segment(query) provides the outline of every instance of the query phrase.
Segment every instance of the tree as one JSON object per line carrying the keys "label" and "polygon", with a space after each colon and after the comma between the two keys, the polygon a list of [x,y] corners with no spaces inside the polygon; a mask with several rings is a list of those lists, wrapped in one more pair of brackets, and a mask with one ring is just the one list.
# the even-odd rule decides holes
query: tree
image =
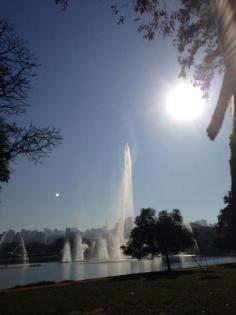
{"label": "tree", "polygon": [[11,161],[14,161],[19,155],[23,155],[33,162],[36,163],[42,158],[48,155],[49,152],[51,152],[52,147],[57,145],[60,141],[61,137],[56,129],[52,127],[38,128],[31,124],[26,127],[20,127],[13,123],[8,123],[4,120],[0,118],[0,129],[3,134],[5,138],[4,143],[4,149],[2,153],[2,159],[6,165]]}
{"label": "tree", "polygon": [[9,179],[9,163],[4,157],[6,153],[7,150],[6,145],[6,138],[4,132],[1,132],[0,135],[0,182],[7,182]]}
{"label": "tree", "polygon": [[31,78],[36,75],[35,71],[37,66],[36,59],[28,48],[27,43],[16,35],[14,26],[9,24],[7,20],[0,20],[0,182],[7,182],[10,177],[9,163],[13,161],[20,155],[24,156],[35,163],[39,162],[42,158],[46,156],[51,152],[52,148],[58,145],[62,139],[58,129],[51,127],[39,128],[32,125],[21,127],[12,121],[12,117],[26,112],[28,93],[31,87],[30,82]]}
{"label": "tree", "polygon": [[135,218],[135,227],[131,232],[128,244],[122,247],[125,255],[140,259],[148,257],[154,258],[156,255],[161,254],[165,256],[168,270],[170,273],[171,267],[169,256],[171,254],[175,254],[181,251],[190,249],[194,247],[194,237],[191,231],[186,228],[183,223],[183,218],[179,210],[176,209],[171,212],[163,211],[160,212],[156,218],[155,214],[155,210],[150,208],[142,209],[140,215]]}
{"label": "tree", "polygon": [[224,198],[225,207],[224,208],[220,210],[220,214],[218,216],[218,221],[216,225],[217,237],[215,240],[215,244],[217,248],[224,252],[228,252],[236,249],[236,237],[235,228],[236,224],[235,219],[235,212],[232,205],[232,194],[230,190],[227,195]]}

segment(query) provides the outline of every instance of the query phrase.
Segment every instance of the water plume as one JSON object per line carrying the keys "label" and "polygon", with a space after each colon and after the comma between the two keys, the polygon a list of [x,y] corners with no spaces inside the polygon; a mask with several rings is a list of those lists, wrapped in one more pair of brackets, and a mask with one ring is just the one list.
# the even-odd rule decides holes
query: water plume
{"label": "water plume", "polygon": [[25,264],[29,264],[29,259],[27,251],[25,245],[24,240],[20,232],[18,232],[20,239],[20,243],[22,250],[21,256],[22,258],[22,263]]}
{"label": "water plume", "polygon": [[132,161],[131,156],[130,149],[128,144],[125,145],[124,155],[124,159],[122,175],[120,193],[120,210],[119,208],[120,214],[120,218],[124,220],[129,217],[133,217],[133,193],[132,172]]}
{"label": "water plume", "polygon": [[62,262],[71,262],[72,258],[71,260],[71,248],[69,240],[67,239],[65,242],[63,249],[62,258]]}
{"label": "water plume", "polygon": [[133,205],[133,193],[132,170],[132,160],[130,150],[128,143],[126,143],[124,153],[124,158],[121,183],[119,198],[118,221],[115,227],[115,232],[116,238],[115,242],[117,249],[118,253],[115,254],[120,258],[123,258],[123,254],[120,248],[125,242],[134,226],[133,219],[134,206]]}
{"label": "water plume", "polygon": [[[196,239],[194,236],[194,253],[197,255],[199,255],[199,247]],[[187,229],[188,230],[194,235],[194,233],[192,227],[190,223],[186,224],[185,225],[185,226]]]}
{"label": "water plume", "polygon": [[83,261],[84,259],[84,253],[86,249],[88,246],[82,242],[82,238],[80,234],[78,232],[75,237],[74,247],[74,251],[72,252],[74,252],[73,259],[75,261]]}
{"label": "water plume", "polygon": [[[110,230],[106,227],[95,229],[90,229],[81,234],[77,234],[73,242],[72,241],[73,247],[72,256],[71,258],[71,248],[69,240],[67,239],[64,245],[62,258],[62,262],[67,262],[72,260],[79,261],[86,259],[117,260],[124,258],[122,251],[120,247],[125,244],[134,225],[133,212],[133,194],[132,171],[132,162],[129,144],[125,145],[124,153],[121,182],[119,189],[117,213],[118,217],[118,220],[114,227]],[[88,244],[83,243],[83,237],[89,240]]]}
{"label": "water plume", "polygon": [[107,242],[105,238],[98,238],[95,242],[94,255],[93,259],[105,260],[109,259],[109,257],[107,249]]}
{"label": "water plume", "polygon": [[[29,259],[27,251],[24,240],[21,234],[21,232],[17,232],[15,236],[14,234],[14,241],[15,239],[18,244],[17,245],[12,252],[11,254],[12,258],[16,253],[19,254],[19,255],[21,259],[20,263],[23,264],[29,264]],[[10,229],[4,233],[0,240],[0,249],[4,242],[8,242],[8,238],[7,238],[11,230]],[[20,253],[19,251],[20,249]]]}

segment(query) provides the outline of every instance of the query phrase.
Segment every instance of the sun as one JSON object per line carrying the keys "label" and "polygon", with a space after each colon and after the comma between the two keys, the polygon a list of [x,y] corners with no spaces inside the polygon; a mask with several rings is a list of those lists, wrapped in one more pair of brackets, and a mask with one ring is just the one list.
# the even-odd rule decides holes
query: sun
{"label": "sun", "polygon": [[172,90],[168,94],[166,107],[167,111],[175,120],[182,121],[190,121],[194,120],[200,116],[203,112],[205,108],[206,103],[202,96],[202,93],[198,87],[194,87],[190,84],[186,83],[181,83]]}

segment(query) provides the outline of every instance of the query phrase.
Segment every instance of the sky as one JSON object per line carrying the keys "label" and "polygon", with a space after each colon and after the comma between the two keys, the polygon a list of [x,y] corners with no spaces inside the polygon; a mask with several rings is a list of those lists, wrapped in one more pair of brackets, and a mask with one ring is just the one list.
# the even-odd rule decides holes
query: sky
{"label": "sky", "polygon": [[182,122],[174,120],[166,111],[166,100],[171,90],[179,83],[178,74],[177,53],[169,41],[158,38],[153,41],[147,41],[140,35],[130,13],[124,25],[117,25],[108,1],[72,1],[67,11],[63,12],[55,5],[53,0],[36,1],[28,0],[0,0],[1,15],[15,25],[18,35],[29,42],[32,51],[37,57],[40,64],[37,77],[32,80],[29,102],[30,106],[26,114],[18,118],[17,122],[22,125],[32,122],[38,126],[52,125],[60,128],[64,139],[62,144],[40,165],[35,165],[21,157],[11,167],[12,171],[10,183],[3,184],[0,194],[0,231],[10,227],[31,229],[76,227],[82,230],[91,227],[112,226],[117,218],[117,202],[125,144],[129,143],[132,155],[133,167],[133,182],[135,214],[143,207],[152,207],[158,211],[165,210],[180,209],[186,222],[204,218],[210,222],[216,222],[219,211],[223,206],[223,197],[230,188],[229,151],[230,117],[228,113],[222,129],[213,143],[207,138],[206,130],[216,103],[221,81],[220,77],[215,80],[212,87],[209,101],[202,116],[192,122]]}

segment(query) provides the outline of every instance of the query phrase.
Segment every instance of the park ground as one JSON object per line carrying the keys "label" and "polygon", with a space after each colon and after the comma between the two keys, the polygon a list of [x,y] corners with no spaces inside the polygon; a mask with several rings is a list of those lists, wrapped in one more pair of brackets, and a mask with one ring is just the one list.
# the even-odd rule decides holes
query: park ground
{"label": "park ground", "polygon": [[39,314],[48,315],[52,314],[85,315],[110,315],[108,314],[121,315],[125,314],[146,315],[152,314],[161,315],[186,315],[217,314],[221,315],[228,314],[236,314],[236,265],[231,264],[221,266],[209,267],[203,271],[196,269],[177,271],[170,274],[161,272],[122,276],[113,277],[96,280],[92,280],[46,285],[41,285],[0,291],[0,314],[4,315],[11,314],[29,314],[34,315]]}

